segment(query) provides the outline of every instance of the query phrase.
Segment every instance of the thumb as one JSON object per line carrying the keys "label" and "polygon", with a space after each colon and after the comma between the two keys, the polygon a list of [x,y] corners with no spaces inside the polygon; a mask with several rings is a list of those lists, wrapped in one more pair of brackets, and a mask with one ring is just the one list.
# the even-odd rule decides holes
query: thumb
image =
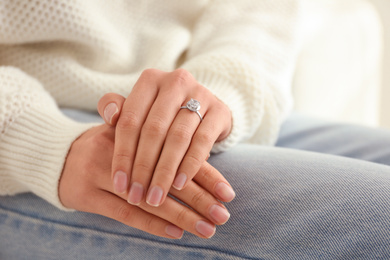
{"label": "thumb", "polygon": [[112,93],[107,93],[99,100],[97,108],[100,115],[104,120],[106,124],[107,124],[111,126],[115,126],[117,122],[123,105],[125,101],[124,97],[118,94]]}

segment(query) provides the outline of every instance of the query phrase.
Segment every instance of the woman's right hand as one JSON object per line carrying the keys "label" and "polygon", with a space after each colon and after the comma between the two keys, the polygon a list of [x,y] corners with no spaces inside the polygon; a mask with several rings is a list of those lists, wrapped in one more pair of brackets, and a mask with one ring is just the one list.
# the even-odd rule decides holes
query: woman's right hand
{"label": "woman's right hand", "polygon": [[[225,186],[227,182],[219,172],[206,162],[203,165],[195,177],[186,188],[180,191],[171,188],[170,194],[187,204],[188,208],[170,197],[159,207],[153,207],[144,202],[138,206],[130,205],[125,194],[121,196],[114,193],[111,180],[111,166],[114,148],[115,128],[105,125],[101,125],[87,131],[74,141],[67,157],[59,185],[59,194],[61,201],[65,207],[106,216],[128,225],[158,236],[170,238],[180,238],[185,230],[203,238],[209,238],[215,234],[215,225],[225,224],[230,215],[226,209],[212,194],[228,192],[231,188]],[[203,188],[196,183],[205,183]]]}

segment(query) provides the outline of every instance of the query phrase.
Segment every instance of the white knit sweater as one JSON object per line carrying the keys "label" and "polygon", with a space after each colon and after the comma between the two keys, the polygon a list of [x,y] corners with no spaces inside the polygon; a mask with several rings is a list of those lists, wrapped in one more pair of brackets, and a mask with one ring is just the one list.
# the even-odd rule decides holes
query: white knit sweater
{"label": "white knit sweater", "polygon": [[262,144],[273,144],[277,137],[279,125],[291,107],[290,87],[296,50],[296,29],[299,18],[299,0],[141,0],[19,0],[1,0],[0,5],[0,195],[8,195],[31,191],[58,207],[63,208],[58,197],[58,182],[68,150],[73,141],[92,125],[74,122],[63,115],[57,107],[69,107],[95,111],[99,98],[108,92],[114,92],[127,96],[142,71],[148,67],[168,71],[181,67],[191,72],[196,79],[210,89],[215,95],[229,106],[233,115],[233,130],[228,138],[213,148],[216,153],[244,141]]}

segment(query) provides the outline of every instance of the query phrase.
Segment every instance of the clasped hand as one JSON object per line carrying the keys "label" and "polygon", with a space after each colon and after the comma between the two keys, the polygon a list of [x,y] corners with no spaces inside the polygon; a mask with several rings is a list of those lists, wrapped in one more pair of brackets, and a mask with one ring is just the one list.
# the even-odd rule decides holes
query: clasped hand
{"label": "clasped hand", "polygon": [[[215,232],[215,225],[224,224],[230,216],[226,209],[218,200],[226,202],[231,201],[235,195],[226,179],[214,168],[205,161],[214,143],[227,137],[231,128],[231,115],[229,109],[208,90],[200,84],[185,70],[178,70],[168,73],[157,70],[146,70],[142,74],[127,99],[117,94],[107,94],[99,101],[98,110],[107,123],[87,131],[73,143],[68,155],[61,179],[59,192],[62,203],[67,207],[103,215],[117,220],[131,226],[159,236],[174,238],[181,238],[184,229],[202,238],[210,238]],[[200,114],[204,117],[202,122],[196,113],[186,109],[179,109],[193,97],[201,102]],[[167,195],[168,193],[190,206],[185,206]]]}

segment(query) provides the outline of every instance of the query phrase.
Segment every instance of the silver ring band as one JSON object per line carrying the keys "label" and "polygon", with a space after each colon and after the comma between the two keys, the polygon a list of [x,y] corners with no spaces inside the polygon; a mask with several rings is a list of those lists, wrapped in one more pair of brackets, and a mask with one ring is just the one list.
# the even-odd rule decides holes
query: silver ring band
{"label": "silver ring band", "polygon": [[194,99],[191,99],[191,100],[187,102],[186,106],[182,106],[181,109],[187,109],[191,111],[196,113],[199,117],[202,122],[203,119],[200,113],[199,114],[200,106],[200,102]]}

